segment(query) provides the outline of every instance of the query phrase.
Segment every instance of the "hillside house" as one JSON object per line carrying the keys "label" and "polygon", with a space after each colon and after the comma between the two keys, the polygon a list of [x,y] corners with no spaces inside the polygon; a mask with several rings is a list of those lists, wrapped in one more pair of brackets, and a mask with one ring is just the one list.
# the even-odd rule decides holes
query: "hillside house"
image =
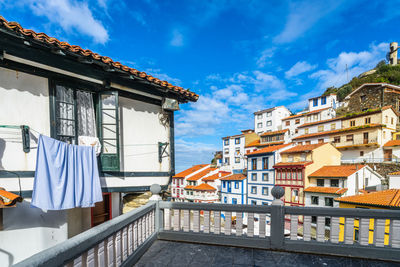
{"label": "hillside house", "polygon": [[184,202],[185,198],[184,188],[187,186],[187,181],[185,180],[196,174],[210,167],[210,165],[206,164],[198,164],[200,165],[195,165],[177,174],[172,177],[171,186],[171,195],[172,201],[180,202]]}
{"label": "hillside house", "polygon": [[331,108],[336,109],[338,105],[337,97],[336,94],[328,94],[330,95],[325,95],[312,98],[311,97],[308,101],[308,109],[309,111],[313,111],[326,108]]}
{"label": "hillside house", "polygon": [[331,165],[340,165],[341,154],[335,147],[328,143],[320,143],[322,144],[302,145],[298,145],[289,149],[285,150],[281,152],[281,162],[277,163],[273,166],[275,170],[275,185],[281,186],[285,189],[284,202],[286,206],[304,206],[305,202],[304,195],[304,189],[310,186],[309,175],[324,166]]}
{"label": "hillside house", "polygon": [[201,171],[199,171],[184,180],[186,180],[186,185],[184,188],[184,201],[187,202],[193,202],[198,198],[195,195],[196,190],[194,190],[194,188],[201,185],[202,183],[202,178],[218,173],[219,169],[214,167],[208,166],[206,168],[202,168]]}
{"label": "hillside house", "polygon": [[[149,191],[149,186],[156,183],[166,187],[174,173],[174,110],[179,108],[178,104],[197,100],[198,96],[194,93],[161,80],[86,49],[60,41],[45,34],[22,28],[18,23],[5,21],[0,15],[0,186],[23,197],[24,201],[13,208],[0,209],[3,228],[0,232],[0,262],[10,265],[67,239],[93,226],[117,216],[121,213],[122,193]],[[98,202],[94,208],[78,208],[45,212],[30,206],[36,162],[36,151],[39,134],[72,144],[77,144],[80,136],[98,137],[101,147],[99,158],[100,180],[103,193],[103,202]]]}
{"label": "hillside house", "polygon": [[254,112],[254,128],[256,133],[260,135],[261,134],[267,132],[276,131],[282,129],[282,119],[287,117],[291,115],[291,113],[286,107],[282,106],[277,106],[279,107],[275,107]]}
{"label": "hillside house", "polygon": [[232,174],[221,178],[221,203],[234,204],[246,204],[247,184],[246,176],[243,174]]}

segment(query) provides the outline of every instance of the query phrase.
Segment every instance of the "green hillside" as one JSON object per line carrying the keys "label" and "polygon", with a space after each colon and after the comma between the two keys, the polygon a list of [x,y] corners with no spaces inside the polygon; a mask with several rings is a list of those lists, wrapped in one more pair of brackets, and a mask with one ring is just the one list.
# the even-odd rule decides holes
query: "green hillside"
{"label": "green hillside", "polygon": [[400,85],[400,65],[393,66],[389,65],[384,61],[379,62],[376,67],[372,70],[367,72],[368,74],[358,76],[353,78],[349,83],[345,84],[338,88],[332,87],[327,88],[323,95],[326,95],[332,93],[336,93],[340,102],[350,93],[361,85],[365,83],[372,83],[383,82],[398,85]]}

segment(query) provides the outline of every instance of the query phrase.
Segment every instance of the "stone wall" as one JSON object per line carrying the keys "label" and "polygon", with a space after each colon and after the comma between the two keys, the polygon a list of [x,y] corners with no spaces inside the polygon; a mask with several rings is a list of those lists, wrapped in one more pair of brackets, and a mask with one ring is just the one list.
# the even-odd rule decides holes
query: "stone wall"
{"label": "stone wall", "polygon": [[[383,103],[383,99],[382,95],[383,89],[381,86],[366,86],[356,92],[352,95],[348,101],[347,112],[360,112],[366,109],[375,109],[380,108],[382,103]],[[364,95],[366,96],[364,101],[361,101],[361,96],[362,96]]]}

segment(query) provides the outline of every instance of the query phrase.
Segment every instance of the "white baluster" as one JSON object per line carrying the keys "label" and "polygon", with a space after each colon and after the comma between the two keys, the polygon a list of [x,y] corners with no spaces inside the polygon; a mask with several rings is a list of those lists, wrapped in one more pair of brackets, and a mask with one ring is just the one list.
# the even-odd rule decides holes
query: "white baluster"
{"label": "white baluster", "polygon": [[164,230],[171,230],[171,215],[172,217],[171,211],[170,209],[164,209]]}
{"label": "white baluster", "polygon": [[106,240],[106,266],[115,266],[115,260],[114,243],[114,236],[115,235],[111,236]]}
{"label": "white baluster", "polygon": [[384,247],[385,228],[385,219],[375,219],[375,227],[374,232],[375,242],[375,246],[380,247]]}
{"label": "white baluster", "polygon": [[184,221],[183,226],[183,231],[185,232],[189,232],[190,228],[190,211],[188,210],[183,210]]}
{"label": "white baluster", "polygon": [[128,255],[128,238],[127,227],[124,227],[122,230],[122,261],[125,261],[127,259]]}
{"label": "white baluster", "polygon": [[83,267],[83,263],[84,259],[83,255],[80,256],[75,259],[74,258],[73,265],[75,267]]}
{"label": "white baluster", "polygon": [[391,220],[390,238],[390,243],[391,247],[396,248],[400,248],[400,220]]}
{"label": "white baluster", "polygon": [[350,218],[346,217],[345,219],[345,223],[344,242],[346,244],[353,244],[354,242],[353,238],[354,234],[354,218]]}
{"label": "white baluster", "polygon": [[319,216],[317,218],[317,233],[316,240],[319,242],[325,242],[325,217]]}
{"label": "white baluster", "polygon": [[297,240],[298,230],[298,216],[296,215],[289,215],[291,216],[290,223],[290,239],[293,240]]}
{"label": "white baluster", "polygon": [[339,236],[340,228],[339,224],[340,222],[340,218],[338,217],[332,217],[331,219],[330,236],[330,242],[335,244],[339,243]]}
{"label": "white baluster", "polygon": [[116,266],[120,266],[122,261],[121,244],[121,231],[118,231],[114,236],[115,254],[115,258]]}
{"label": "white baluster", "polygon": [[85,262],[85,266],[88,267],[94,267],[95,265],[95,256],[94,252],[95,254],[94,248],[92,248],[87,251],[87,254]]}
{"label": "white baluster", "polygon": [[359,221],[359,241],[360,245],[367,246],[369,243],[369,229],[370,219],[368,218],[361,218]]}
{"label": "white baluster", "polygon": [[225,212],[225,217],[224,234],[227,235],[231,235],[231,231],[232,221],[231,223],[232,217],[232,213],[230,212]]}
{"label": "white baluster", "polygon": [[221,232],[221,212],[219,211],[214,211],[214,234],[220,234]]}
{"label": "white baluster", "polygon": [[141,219],[142,221],[142,244],[145,242],[146,238],[146,219],[144,215]]}
{"label": "white baluster", "polygon": [[204,227],[203,232],[206,233],[210,233],[210,211],[208,211],[204,210]]}
{"label": "white baluster", "polygon": [[237,212],[236,215],[236,236],[241,236],[243,232],[243,213],[241,212]]}
{"label": "white baluster", "polygon": [[266,234],[266,214],[260,214],[259,223],[259,237],[264,238],[265,238]]}
{"label": "white baluster", "polygon": [[311,216],[304,216],[303,227],[303,240],[306,241],[311,241]]}
{"label": "white baluster", "polygon": [[128,238],[128,255],[131,255],[133,252],[133,224],[129,224],[128,229],[128,234],[127,232]]}
{"label": "white baluster", "polygon": [[249,237],[253,237],[254,235],[254,213],[248,213],[247,216],[248,217],[247,222],[247,236]]}
{"label": "white baluster", "polygon": [[136,221],[138,221],[137,228],[138,226],[137,230],[138,229],[137,233],[138,233],[137,237],[138,241],[138,245],[139,247],[142,243],[142,218],[140,218]]}
{"label": "white baluster", "polygon": [[200,221],[199,210],[194,210],[193,213],[193,231],[195,232],[199,232],[200,230]]}
{"label": "white baluster", "polygon": [[180,216],[180,210],[178,209],[174,209],[173,212],[174,212],[173,223],[173,230],[176,231],[180,231],[181,226],[180,225],[181,221]]}
{"label": "white baluster", "polygon": [[103,241],[99,243],[99,244],[95,246],[95,266],[99,266],[102,267],[106,266],[105,249],[105,242],[107,242],[107,238],[106,241]]}

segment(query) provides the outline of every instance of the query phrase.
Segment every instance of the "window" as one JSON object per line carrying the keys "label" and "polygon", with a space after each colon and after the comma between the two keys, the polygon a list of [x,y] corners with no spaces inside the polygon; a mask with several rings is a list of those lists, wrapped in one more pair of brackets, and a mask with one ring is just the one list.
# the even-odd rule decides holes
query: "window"
{"label": "window", "polygon": [[257,181],[257,174],[256,173],[252,173],[251,180],[253,181]]}
{"label": "window", "polygon": [[364,184],[366,188],[368,185],[369,179],[367,178],[365,178],[365,184]]}
{"label": "window", "polygon": [[295,134],[298,134],[298,129],[296,127],[295,132]]}
{"label": "window", "polygon": [[317,196],[311,196],[311,204],[315,205],[319,205],[319,197]]}
{"label": "window", "polygon": [[256,170],[257,168],[257,159],[252,159],[252,170]]}
{"label": "window", "polygon": [[225,164],[228,165],[230,164],[230,159],[229,158],[225,158]]}
{"label": "window", "polygon": [[313,107],[318,106],[318,99],[316,98],[317,99],[313,99]]}
{"label": "window", "polygon": [[295,122],[295,124],[300,124],[300,119],[296,119]]}
{"label": "window", "polygon": [[232,204],[237,204],[237,199],[236,198],[232,198]]}
{"label": "window", "polygon": [[346,135],[346,141],[353,141],[353,135]]}
{"label": "window", "polygon": [[318,143],[324,143],[324,139],[318,139]]}
{"label": "window", "polygon": [[336,124],[334,123],[332,123],[330,128],[332,129],[330,130],[335,130],[336,128]]}
{"label": "window", "polygon": [[266,122],[266,126],[271,126],[272,125],[272,121],[270,120]]}
{"label": "window", "polygon": [[257,119],[262,119],[262,114],[258,114],[257,117]]}
{"label": "window", "polygon": [[238,147],[239,148],[235,148],[235,155],[240,155],[240,148]]}
{"label": "window", "polygon": [[226,186],[226,181],[223,181],[223,188],[227,187]]}
{"label": "window", "polygon": [[305,134],[308,134],[309,132],[309,128],[305,128],[304,131]]}
{"label": "window", "polygon": [[240,163],[240,157],[235,157],[235,163]]}
{"label": "window", "polygon": [[257,128],[262,128],[262,123],[261,122],[257,124]]}
{"label": "window", "polygon": [[262,202],[262,205],[269,205],[268,202]]}
{"label": "window", "polygon": [[355,126],[355,120],[351,120],[353,121],[350,121],[350,125],[351,127]]}
{"label": "window", "polygon": [[224,197],[224,203],[227,203],[227,197]]}
{"label": "window", "polygon": [[306,146],[307,145],[310,145],[311,143],[311,141],[305,141]]}
{"label": "window", "polygon": [[[307,159],[307,154],[306,153],[302,153],[301,156],[301,161],[306,161]],[[308,140],[306,143],[309,142]]]}
{"label": "window", "polygon": [[333,207],[333,198],[327,197],[325,197],[325,206]]}
{"label": "window", "polygon": [[360,97],[360,101],[363,102],[366,100],[366,95],[361,95]]}
{"label": "window", "polygon": [[288,158],[288,162],[293,162],[294,159],[293,155],[289,155]]}
{"label": "window", "polygon": [[251,203],[251,205],[257,205],[257,201],[252,200]]}
{"label": "window", "polygon": [[269,181],[269,174],[267,173],[263,173],[262,177],[262,181]]}
{"label": "window", "polygon": [[272,116],[272,112],[267,112],[266,115],[266,117],[271,117]]}
{"label": "window", "polygon": [[263,164],[263,169],[269,169],[269,161],[268,157],[264,157],[262,160]]}
{"label": "window", "polygon": [[323,132],[324,131],[324,127],[325,126],[321,125],[319,126],[318,127],[318,132]]}
{"label": "window", "polygon": [[239,189],[239,182],[236,181],[235,184],[235,189]]}
{"label": "window", "polygon": [[313,119],[314,121],[318,121],[318,114],[314,114],[316,115],[313,115]]}
{"label": "window", "polygon": [[385,116],[385,123],[388,123],[388,116]]}
{"label": "window", "polygon": [[360,151],[360,156],[363,157],[364,155],[364,151]]}
{"label": "window", "polygon": [[240,138],[235,138],[235,144],[240,144]]}
{"label": "window", "polygon": [[269,188],[267,187],[263,187],[262,190],[262,195],[268,196],[269,192]]}
{"label": "window", "polygon": [[366,119],[365,117],[365,124],[370,124],[371,122],[371,117],[367,117]]}
{"label": "window", "polygon": [[395,118],[391,117],[391,124],[394,124],[394,119]]}
{"label": "window", "polygon": [[173,191],[174,195],[176,192],[176,190],[174,188]]}
{"label": "window", "polygon": [[321,97],[321,105],[325,105],[326,103],[326,96],[322,96],[324,97]]}
{"label": "window", "polygon": [[324,186],[324,179],[317,179],[317,186],[322,187]]}
{"label": "window", "polygon": [[251,189],[251,193],[253,194],[257,194],[257,187],[256,186],[252,186]]}
{"label": "window", "polygon": [[297,189],[293,189],[292,192],[292,202],[294,203],[298,203],[299,201],[299,191]]}
{"label": "window", "polygon": [[339,180],[337,179],[331,179],[330,182],[330,186],[333,187],[339,187]]}
{"label": "window", "polygon": [[335,136],[337,137],[334,137],[333,143],[340,143],[340,136]]}
{"label": "window", "polygon": [[285,124],[286,126],[290,126],[290,121],[286,121]]}
{"label": "window", "polygon": [[224,139],[224,144],[225,146],[229,145],[229,139]]}
{"label": "window", "polygon": [[229,154],[229,148],[225,148],[224,150],[224,154]]}

